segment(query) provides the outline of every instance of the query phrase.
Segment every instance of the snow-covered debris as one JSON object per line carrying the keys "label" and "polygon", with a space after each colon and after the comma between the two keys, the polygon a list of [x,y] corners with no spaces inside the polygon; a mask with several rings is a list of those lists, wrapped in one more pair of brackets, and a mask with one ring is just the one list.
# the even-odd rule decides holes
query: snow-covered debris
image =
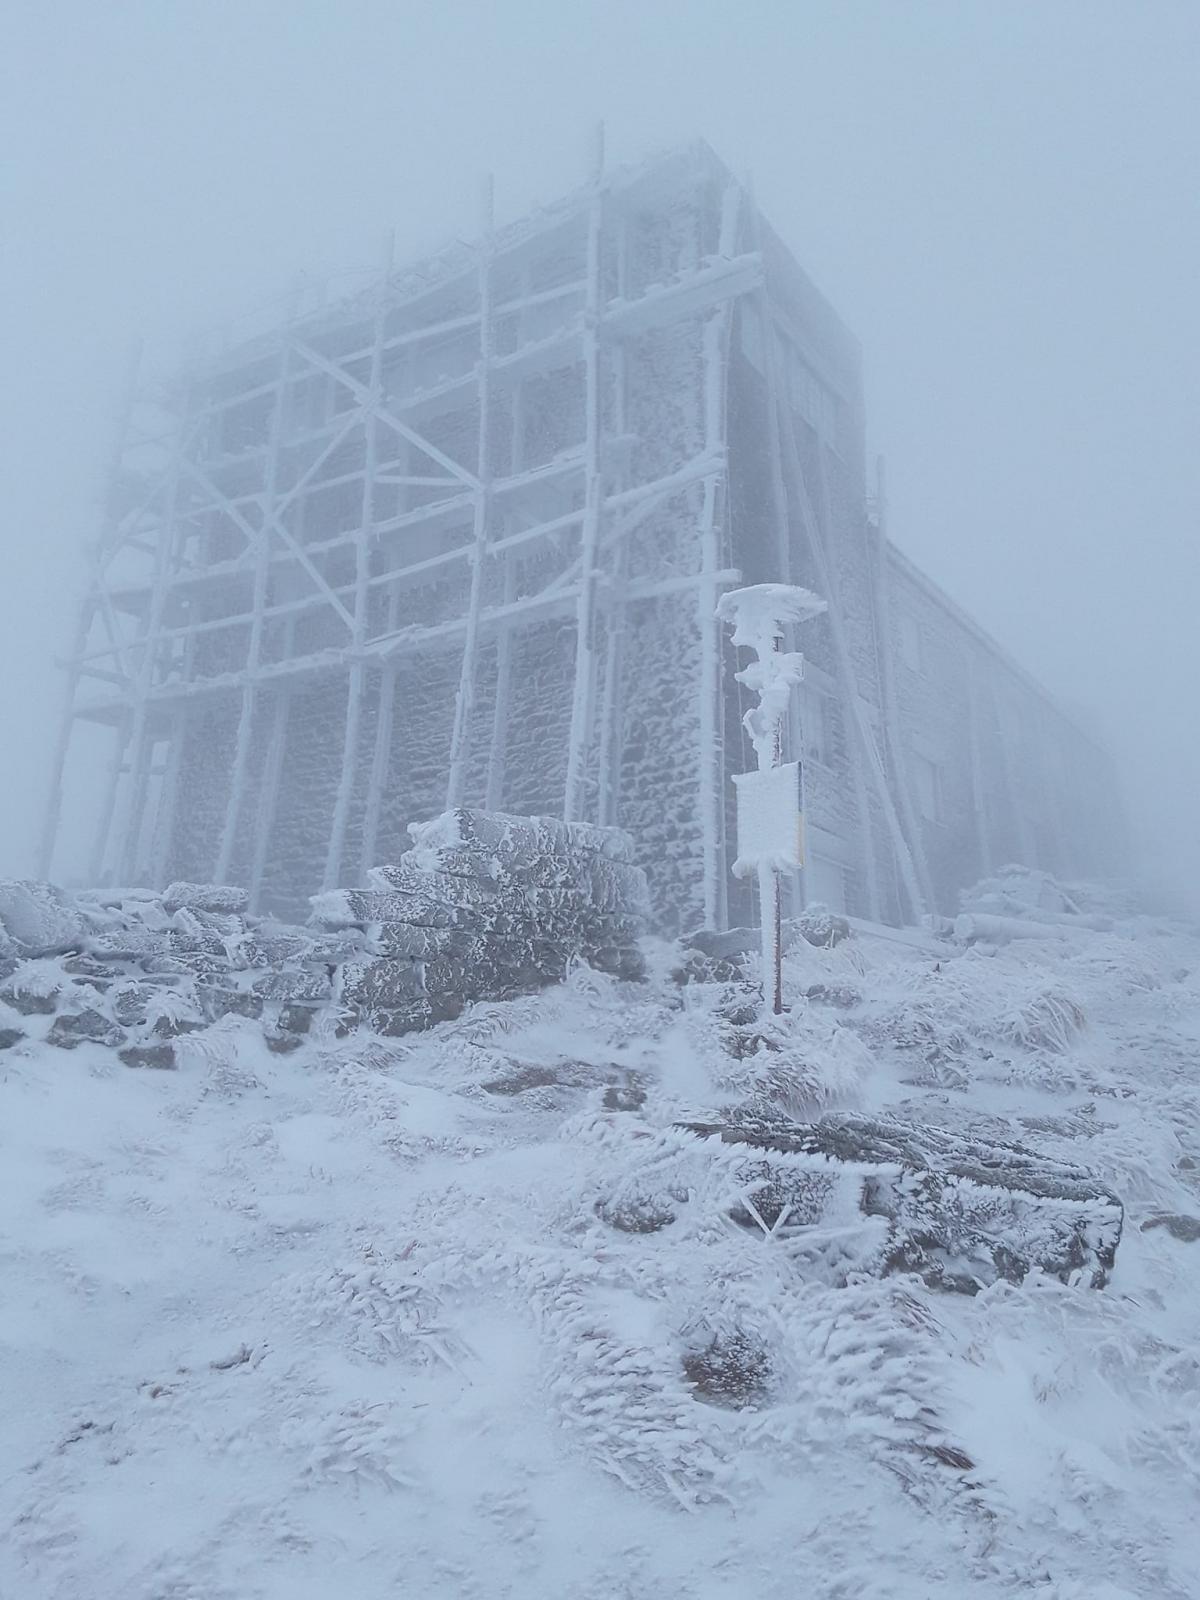
{"label": "snow-covered debris", "polygon": [[754,1202],[759,1219],[771,1227],[812,1227],[825,1222],[830,1167],[857,1180],[859,1208],[865,1216],[885,1216],[892,1226],[881,1266],[888,1271],[916,1272],[932,1285],[972,1293],[1001,1277],[1018,1282],[1036,1269],[1067,1282],[1078,1278],[1094,1287],[1103,1287],[1113,1267],[1124,1218],[1122,1203],[1079,1166],[1048,1158],[1018,1144],[1001,1144],[903,1121],[840,1113],[806,1126],[748,1118],[722,1124],[687,1124],[691,1132],[758,1152],[763,1191],[771,1195],[766,1216],[761,1201]]}

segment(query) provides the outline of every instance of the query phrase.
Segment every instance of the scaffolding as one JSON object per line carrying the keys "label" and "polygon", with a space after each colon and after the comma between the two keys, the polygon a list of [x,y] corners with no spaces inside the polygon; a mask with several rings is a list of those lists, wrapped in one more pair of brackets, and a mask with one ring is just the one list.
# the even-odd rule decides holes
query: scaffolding
{"label": "scaffolding", "polygon": [[[606,174],[599,150],[590,182],[575,197],[508,230],[495,231],[487,198],[480,243],[396,274],[388,263],[374,289],[348,303],[291,322],[178,383],[151,433],[131,428],[120,455],[70,668],[71,702],[58,753],[42,861],[48,872],[71,724],[84,719],[112,729],[114,752],[98,817],[94,875],[134,882],[163,876],[180,825],[182,728],[203,699],[237,697],[236,731],[210,875],[226,879],[248,828],[251,895],[260,899],[293,685],[312,674],[346,673],[342,770],[329,820],[322,875],[326,886],[342,881],[369,671],[378,673],[385,705],[377,718],[361,858],[371,864],[386,772],[395,663],[426,648],[453,646],[459,660],[444,801],[466,800],[482,650],[499,640],[486,800],[500,797],[513,633],[535,619],[572,618],[576,634],[562,814],[612,816],[619,715],[616,662],[626,609],[640,601],[678,593],[693,596],[705,654],[700,692],[709,916],[719,916],[720,727],[715,597],[738,573],[720,568],[719,533],[725,472],[721,368],[732,302],[762,286],[762,256],[739,245],[737,187],[699,150],[631,173]],[[665,471],[640,473],[626,428],[624,364],[631,341],[700,321],[705,425],[700,448]],[[701,497],[695,569],[630,575],[626,544],[658,510],[695,492]],[[583,434],[547,459],[530,459],[520,422],[529,390],[541,377],[582,375]],[[655,280],[629,242],[640,222],[683,192],[691,209],[690,262]],[[466,602],[453,614],[418,622],[422,592],[447,575],[459,580]]]}
{"label": "scaffolding", "polygon": [[701,144],[630,170],[606,170],[600,138],[586,184],[556,205],[499,228],[487,184],[478,241],[397,270],[388,251],[373,284],[347,299],[296,314],[149,395],[132,385],[69,671],[69,700],[55,759],[41,870],[49,875],[73,730],[88,722],[106,733],[110,757],[94,802],[93,882],[161,884],[169,875],[244,881],[254,905],[294,909],[314,890],[354,881],[403,845],[404,823],[460,802],[629,825],[638,833],[666,926],[748,920],[748,906],[730,906],[730,772],[745,767],[733,660],[715,617],[721,592],[742,582],[799,582],[831,600],[814,642],[813,672],[840,704],[846,735],[838,815],[815,821],[845,839],[860,911],[875,918],[916,919],[934,894],[908,783],[888,636],[887,543],[866,515],[858,347],[761,218],[752,194]]}

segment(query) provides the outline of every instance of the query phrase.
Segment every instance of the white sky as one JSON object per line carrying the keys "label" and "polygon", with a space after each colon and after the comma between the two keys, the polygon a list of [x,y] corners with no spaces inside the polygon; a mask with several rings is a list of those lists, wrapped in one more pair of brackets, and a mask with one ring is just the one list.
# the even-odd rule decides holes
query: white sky
{"label": "white sky", "polygon": [[61,692],[52,661],[66,646],[128,342],[140,332],[165,364],[193,333],[285,290],[298,273],[345,272],[376,260],[382,233],[394,225],[400,259],[474,228],[480,174],[493,170],[502,219],[579,182],[594,120],[604,117],[613,161],[703,135],[735,170],[753,173],[759,203],[864,343],[871,448],[888,456],[893,537],[1063,699],[1095,710],[1120,754],[1143,831],[1159,861],[1200,882],[1194,798],[1200,790],[1200,451],[1200,113],[1200,7],[1191,0],[953,0],[475,0],[9,0],[0,75],[0,539],[0,871],[29,871]]}

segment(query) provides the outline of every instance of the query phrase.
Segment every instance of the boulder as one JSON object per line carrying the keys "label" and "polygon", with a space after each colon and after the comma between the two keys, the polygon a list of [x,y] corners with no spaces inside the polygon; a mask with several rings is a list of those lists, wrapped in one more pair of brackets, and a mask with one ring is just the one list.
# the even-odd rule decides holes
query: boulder
{"label": "boulder", "polygon": [[132,1045],[118,1050],[118,1056],[123,1064],[132,1068],[163,1070],[174,1070],[177,1065],[174,1047],[169,1042],[147,1045]]}
{"label": "boulder", "polygon": [[19,955],[26,957],[59,954],[82,947],[86,932],[85,920],[77,906],[55,885],[28,880],[0,879],[0,929]]}
{"label": "boulder", "polygon": [[1184,1214],[1160,1214],[1145,1221],[1140,1225],[1143,1232],[1162,1227],[1174,1238],[1182,1242],[1200,1242],[1200,1219]]}
{"label": "boulder", "polygon": [[181,881],[170,884],[162,893],[162,905],[170,915],[186,907],[191,911],[230,915],[245,912],[249,902],[248,891],[238,886],[205,884]]}
{"label": "boulder", "polygon": [[403,959],[386,959],[375,962],[347,964],[342,970],[341,1003],[363,1013],[386,1008],[405,1010],[412,1002],[422,999],[425,993],[420,967]]}
{"label": "boulder", "polygon": [[254,978],[250,992],[266,1001],[320,1003],[332,998],[333,986],[331,977],[324,967],[313,969],[285,968],[263,972]]}
{"label": "boulder", "polygon": [[93,1042],[111,1047],[121,1044],[125,1038],[124,1031],[114,1021],[93,1008],[85,1008],[75,1012],[66,1012],[57,1016],[46,1036],[46,1043],[64,1049],[73,1049],[84,1042]]}

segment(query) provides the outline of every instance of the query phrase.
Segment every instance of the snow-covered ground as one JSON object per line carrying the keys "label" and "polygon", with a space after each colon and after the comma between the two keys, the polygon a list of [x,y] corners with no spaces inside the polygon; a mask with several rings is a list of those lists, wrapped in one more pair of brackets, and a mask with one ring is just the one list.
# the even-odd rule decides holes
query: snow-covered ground
{"label": "snow-covered ground", "polygon": [[[853,1600],[1012,1595],[1054,1600],[1142,1600],[1200,1595],[1200,1244],[1147,1221],[1200,1214],[1200,941],[1147,922],[949,955],[863,936],[789,959],[788,996],[821,984],[825,997],[793,1009],[778,1049],[736,1053],[720,987],[675,984],[665,950],[648,985],[624,986],[586,971],[541,997],[472,1009],[459,1021],[398,1042],[315,1040],[291,1057],[269,1055],[253,1025],[233,1018],[183,1041],[179,1072],[130,1071],[97,1044],[63,1052],[32,1041],[0,1053],[0,1595],[16,1600],[390,1600],[399,1595],[497,1600]],[[968,1297],[848,1270],[878,1219],[850,1215],[816,1241],[732,1224],[728,1171],[712,1148],[671,1129],[750,1095],[793,1116],[854,1104],[1024,1144],[1089,1168],[1126,1203],[1125,1234],[1104,1291],[1036,1277]],[[696,1397],[683,1358],[735,1333],[768,1357],[751,1405],[735,1410]],[[630,1232],[639,1213],[665,1226]]]}

